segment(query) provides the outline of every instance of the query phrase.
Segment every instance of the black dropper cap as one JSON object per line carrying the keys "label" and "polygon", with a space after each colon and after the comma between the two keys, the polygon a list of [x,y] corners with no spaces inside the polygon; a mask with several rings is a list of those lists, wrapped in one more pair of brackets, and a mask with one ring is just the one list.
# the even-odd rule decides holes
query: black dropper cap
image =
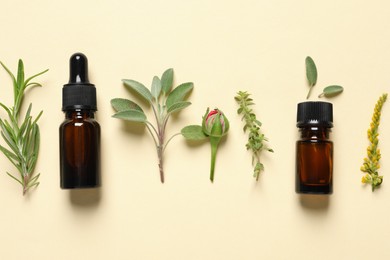
{"label": "black dropper cap", "polygon": [[63,90],[63,94],[62,111],[77,109],[84,109],[96,111],[97,110],[96,93],[96,89],[94,85],[89,82],[88,75],[88,62],[87,58],[84,54],[80,53],[76,53],[71,56],[70,61],[70,74],[69,83],[64,85]]}
{"label": "black dropper cap", "polygon": [[297,115],[297,127],[301,128],[307,126],[321,126],[331,128],[333,127],[333,107],[331,103],[325,102],[321,102],[317,101],[315,102],[310,101],[308,102],[303,102],[298,104]]}

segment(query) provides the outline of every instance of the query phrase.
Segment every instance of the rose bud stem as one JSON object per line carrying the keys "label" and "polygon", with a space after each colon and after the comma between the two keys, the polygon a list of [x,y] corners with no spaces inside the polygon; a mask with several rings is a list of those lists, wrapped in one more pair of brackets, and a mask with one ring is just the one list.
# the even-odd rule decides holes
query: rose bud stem
{"label": "rose bud stem", "polygon": [[215,165],[217,151],[219,143],[221,139],[220,137],[214,137],[210,136],[211,152],[211,162],[210,175],[210,179],[212,183],[214,181],[214,177]]}

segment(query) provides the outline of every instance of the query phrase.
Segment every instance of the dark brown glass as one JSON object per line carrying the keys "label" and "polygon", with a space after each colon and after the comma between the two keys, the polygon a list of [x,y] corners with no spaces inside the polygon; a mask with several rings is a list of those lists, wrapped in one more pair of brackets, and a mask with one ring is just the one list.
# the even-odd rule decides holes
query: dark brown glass
{"label": "dark brown glass", "polygon": [[299,193],[326,194],[331,194],[333,191],[333,142],[329,140],[330,128],[322,127],[312,127],[308,126],[304,128],[300,128],[301,137],[296,144],[296,192]]}
{"label": "dark brown glass", "polygon": [[100,126],[94,118],[94,112],[90,110],[75,109],[75,110],[65,111],[66,118],[60,127],[60,185],[62,189],[85,188],[90,188],[99,187],[101,183],[100,176]]}

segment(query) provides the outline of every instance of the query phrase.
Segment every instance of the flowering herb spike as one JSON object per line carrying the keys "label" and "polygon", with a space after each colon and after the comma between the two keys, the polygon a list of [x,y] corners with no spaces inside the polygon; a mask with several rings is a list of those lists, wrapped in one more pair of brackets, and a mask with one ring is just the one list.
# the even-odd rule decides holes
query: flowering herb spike
{"label": "flowering herb spike", "polygon": [[40,174],[34,175],[34,170],[38,159],[40,140],[40,132],[37,122],[44,111],[41,111],[35,119],[31,116],[32,105],[31,102],[21,124],[20,121],[20,110],[23,102],[25,90],[29,87],[41,86],[41,84],[35,82],[31,82],[32,79],[48,71],[47,69],[26,79],[25,78],[23,61],[19,60],[18,65],[18,69],[16,77],[3,63],[0,63],[10,76],[13,82],[14,100],[14,104],[12,107],[8,107],[1,102],[0,105],[7,113],[9,119],[0,119],[0,127],[1,135],[6,144],[8,145],[9,149],[4,146],[0,145],[0,150],[16,168],[19,173],[19,177],[7,172],[8,175],[22,185],[23,189],[23,195],[25,195],[30,188],[35,187],[39,185],[38,179]]}
{"label": "flowering herb spike", "polygon": [[147,102],[152,108],[156,123],[154,126],[148,119],[142,108],[136,103],[130,100],[121,98],[116,98],[111,100],[111,104],[116,112],[113,116],[115,118],[122,119],[128,121],[136,122],[144,124],[147,128],[153,139],[157,150],[158,162],[161,183],[164,183],[164,179],[163,156],[165,149],[172,138],[181,133],[177,133],[166,140],[166,126],[171,115],[189,106],[191,103],[185,100],[188,94],[193,88],[193,83],[190,82],[181,84],[172,90],[173,80],[173,69],[168,69],[163,74],[161,78],[154,76],[150,90],[141,83],[134,80],[124,79],[123,82],[126,87],[132,90]]}
{"label": "flowering herb spike", "polygon": [[239,91],[235,97],[235,99],[239,105],[239,109],[237,111],[238,115],[242,115],[242,119],[245,123],[244,128],[243,127],[244,132],[249,132],[248,137],[248,141],[246,145],[247,150],[251,150],[252,154],[252,164],[254,164],[254,171],[253,175],[258,181],[261,171],[264,170],[264,165],[260,161],[260,154],[263,149],[269,152],[273,152],[273,150],[269,148],[265,145],[264,141],[268,141],[268,139],[260,132],[261,122],[255,118],[256,116],[253,111],[250,107],[254,105],[253,100],[248,92]]}
{"label": "flowering herb spike", "polygon": [[229,129],[229,122],[223,112],[217,108],[211,111],[207,108],[206,112],[202,119],[202,126],[198,125],[190,125],[185,127],[181,130],[181,134],[188,140],[197,141],[201,141],[209,138],[211,147],[211,156],[210,179],[212,183],[214,181],[214,177],[216,157],[218,146],[222,138],[222,137],[226,135]]}
{"label": "flowering herb spike", "polygon": [[368,130],[367,134],[370,144],[367,149],[367,156],[364,160],[363,164],[361,167],[361,171],[366,173],[362,178],[362,183],[371,184],[373,191],[382,184],[383,180],[383,176],[379,176],[378,171],[380,167],[379,161],[381,157],[380,149],[379,151],[378,146],[378,141],[379,143],[378,137],[379,135],[378,130],[380,122],[381,112],[383,105],[387,99],[387,93],[381,96],[377,102],[375,106],[374,112],[372,117],[372,121]]}

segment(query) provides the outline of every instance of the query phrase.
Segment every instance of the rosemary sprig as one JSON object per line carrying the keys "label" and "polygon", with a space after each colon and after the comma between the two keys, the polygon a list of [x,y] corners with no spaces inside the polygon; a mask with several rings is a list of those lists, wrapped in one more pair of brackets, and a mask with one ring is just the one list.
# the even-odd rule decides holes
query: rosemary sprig
{"label": "rosemary sprig", "polygon": [[366,173],[362,178],[362,183],[371,184],[373,192],[378,186],[382,184],[383,180],[383,176],[379,176],[378,171],[380,167],[379,161],[381,157],[380,149],[379,151],[378,146],[378,141],[379,143],[378,137],[379,135],[378,130],[380,122],[381,112],[383,105],[387,99],[387,93],[381,96],[377,102],[375,106],[374,112],[372,117],[372,121],[368,130],[367,134],[370,144],[367,149],[367,156],[364,160],[364,162],[361,167],[361,171]]}
{"label": "rosemary sprig", "polygon": [[8,107],[1,102],[0,105],[7,113],[9,119],[0,119],[0,125],[1,135],[9,149],[1,145],[0,146],[0,150],[18,170],[19,176],[6,172],[9,176],[18,182],[23,186],[23,196],[31,188],[39,185],[38,179],[40,174],[34,175],[34,171],[37,161],[39,151],[40,137],[39,127],[37,122],[43,112],[42,110],[34,120],[31,115],[32,104],[30,103],[25,116],[20,124],[20,111],[22,104],[25,90],[29,87],[41,86],[41,84],[35,82],[31,82],[32,79],[48,71],[48,70],[43,71],[35,75],[30,77],[25,80],[23,60],[19,60],[17,74],[16,78],[13,73],[1,62],[0,62],[2,66],[12,78],[14,94],[14,104],[12,107]]}
{"label": "rosemary sprig", "polygon": [[248,137],[248,141],[246,145],[247,150],[252,150],[252,165],[254,165],[254,173],[253,175],[258,181],[261,171],[264,170],[264,165],[260,161],[260,154],[263,149],[269,152],[275,152],[269,148],[265,145],[264,141],[268,141],[268,139],[260,132],[260,128],[262,124],[259,120],[256,119],[256,115],[250,107],[254,105],[253,100],[248,92],[239,91],[234,99],[238,102],[239,106],[237,113],[242,116],[242,120],[246,122],[243,128],[244,132],[249,131]]}

